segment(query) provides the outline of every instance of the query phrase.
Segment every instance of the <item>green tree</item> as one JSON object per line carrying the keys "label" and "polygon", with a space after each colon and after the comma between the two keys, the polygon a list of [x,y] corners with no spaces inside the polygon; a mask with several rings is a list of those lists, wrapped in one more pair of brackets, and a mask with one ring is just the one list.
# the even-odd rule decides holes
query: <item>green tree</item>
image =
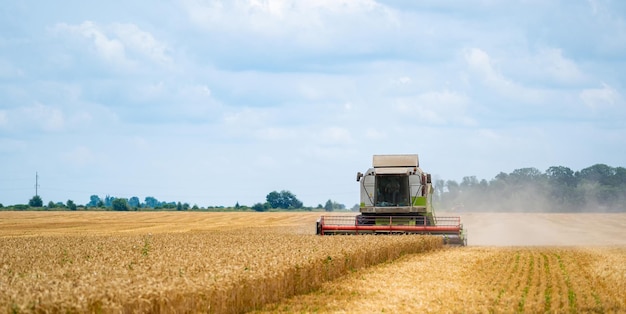
{"label": "green tree", "polygon": [[594,182],[598,183],[602,185],[611,185],[613,176],[615,172],[613,168],[604,164],[596,164],[581,170],[576,175],[581,179],[590,182]]}
{"label": "green tree", "polygon": [[127,200],[124,198],[114,198],[111,202],[112,209],[116,211],[127,211],[129,210],[129,206]]}
{"label": "green tree", "polygon": [[434,186],[434,194],[433,196],[436,201],[441,202],[444,194],[445,181],[440,179],[439,179],[435,181]]}
{"label": "green tree", "polygon": [[570,211],[581,206],[582,202],[582,198],[580,194],[576,192],[577,180],[573,172],[570,168],[562,166],[553,166],[546,169],[546,174],[548,181],[547,189],[553,202],[552,206],[555,207],[555,211]]}
{"label": "green tree", "polygon": [[266,197],[266,201],[270,204],[271,208],[291,209],[295,209],[302,208],[303,204],[301,201],[299,201],[295,195],[289,191],[284,190],[280,192],[274,191],[269,193]]}
{"label": "green tree", "polygon": [[49,201],[48,205],[46,206],[50,209],[52,209],[56,207],[56,205],[53,201]]}
{"label": "green tree", "polygon": [[267,203],[263,204],[261,203],[257,203],[253,205],[252,208],[254,211],[261,212],[267,211],[270,207],[271,206]]}
{"label": "green tree", "polygon": [[112,207],[112,203],[115,198],[116,197],[109,196],[111,195],[106,195],[103,204],[104,202],[104,207]]}
{"label": "green tree", "polygon": [[467,177],[463,177],[460,186],[463,190],[474,187],[480,183],[476,177],[477,176],[465,176]]}
{"label": "green tree", "polygon": [[99,196],[97,195],[91,195],[90,198],[90,202],[85,206],[90,207],[102,207],[101,203],[103,203]]}
{"label": "green tree", "polygon": [[129,206],[133,208],[137,208],[140,207],[140,201],[138,197],[136,196],[132,196],[128,201]]}
{"label": "green tree", "polygon": [[21,210],[19,211],[27,210],[29,209],[29,205],[23,204],[16,204],[11,207],[15,210]]}
{"label": "green tree", "polygon": [[325,210],[326,211],[330,212],[334,210],[332,201],[329,199],[325,204],[324,208]]}
{"label": "green tree", "polygon": [[68,200],[66,203],[67,208],[72,211],[75,211],[77,208],[76,204],[71,200]]}
{"label": "green tree", "polygon": [[545,171],[549,181],[553,184],[557,184],[563,186],[572,186],[576,184],[576,180],[574,176],[574,172],[570,168],[562,166],[552,166]]}
{"label": "green tree", "polygon": [[284,204],[284,203],[279,192],[275,191],[271,191],[266,197],[266,201],[270,204],[271,208],[278,208],[285,205]]}
{"label": "green tree", "polygon": [[152,208],[156,208],[159,206],[159,202],[155,197],[149,196],[147,198],[146,196],[144,202],[146,206]]}
{"label": "green tree", "polygon": [[42,207],[43,205],[43,201],[40,196],[36,195],[34,196],[29,201],[29,206],[34,207]]}
{"label": "green tree", "polygon": [[533,167],[525,168],[515,169],[508,177],[513,180],[513,182],[518,184],[537,183],[541,181],[545,175],[538,169]]}

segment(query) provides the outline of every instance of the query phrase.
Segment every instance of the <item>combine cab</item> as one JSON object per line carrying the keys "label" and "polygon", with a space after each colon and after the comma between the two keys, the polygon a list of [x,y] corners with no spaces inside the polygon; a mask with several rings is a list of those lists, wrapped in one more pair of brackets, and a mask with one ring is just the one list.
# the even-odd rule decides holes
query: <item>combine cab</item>
{"label": "combine cab", "polygon": [[435,217],[432,205],[432,197],[433,189],[430,175],[422,171],[419,167],[418,155],[373,155],[373,167],[364,174],[359,172],[356,179],[360,184],[360,215],[342,216],[329,215],[320,217],[317,222],[317,234],[321,235],[342,234],[403,234],[407,233],[441,235],[445,244],[466,245],[467,239],[459,217]]}

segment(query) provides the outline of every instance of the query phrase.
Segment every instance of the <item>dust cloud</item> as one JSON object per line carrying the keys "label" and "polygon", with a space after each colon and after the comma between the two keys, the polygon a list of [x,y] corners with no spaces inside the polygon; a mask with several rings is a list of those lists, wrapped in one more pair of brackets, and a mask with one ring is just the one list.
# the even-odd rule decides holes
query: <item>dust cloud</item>
{"label": "dust cloud", "polygon": [[626,213],[626,191],[622,188],[613,188],[596,184],[585,183],[575,187],[561,188],[539,184],[526,183],[522,184],[506,184],[497,182],[482,186],[478,185],[467,187],[454,193],[445,192],[435,204],[437,208],[446,211],[471,212],[542,213]]}
{"label": "dust cloud", "polygon": [[[497,182],[482,190],[471,190],[464,191],[438,205],[447,209],[435,211],[437,216],[460,216],[468,235],[468,245],[481,246],[601,246],[626,245],[626,204],[619,195],[607,193],[598,186],[581,185],[574,188],[562,189],[534,184],[499,185]],[[473,189],[480,189],[476,185]]]}
{"label": "dust cloud", "polygon": [[459,215],[468,235],[468,245],[475,246],[603,246],[626,245],[626,213],[460,213],[438,213],[438,215]]}

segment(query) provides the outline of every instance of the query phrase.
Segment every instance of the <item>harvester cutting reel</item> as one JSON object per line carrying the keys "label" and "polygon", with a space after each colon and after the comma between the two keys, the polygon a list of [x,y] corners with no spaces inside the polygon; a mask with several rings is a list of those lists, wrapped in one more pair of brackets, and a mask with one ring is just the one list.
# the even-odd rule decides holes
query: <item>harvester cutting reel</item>
{"label": "harvester cutting reel", "polygon": [[347,235],[370,234],[414,234],[437,235],[441,236],[444,244],[452,245],[467,246],[467,235],[460,221],[460,217],[434,217],[434,219],[427,219],[423,216],[367,216],[363,215],[351,216],[342,216],[326,215],[319,218],[316,224],[316,234],[321,235]]}

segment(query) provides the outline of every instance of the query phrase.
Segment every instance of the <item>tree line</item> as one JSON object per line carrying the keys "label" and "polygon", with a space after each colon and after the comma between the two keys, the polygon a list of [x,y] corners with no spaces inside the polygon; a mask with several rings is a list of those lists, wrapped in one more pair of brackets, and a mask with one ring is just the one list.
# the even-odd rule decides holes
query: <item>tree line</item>
{"label": "tree line", "polygon": [[[544,173],[536,168],[521,168],[508,173],[501,172],[490,180],[479,180],[474,176],[463,177],[461,182],[450,180],[435,180],[434,185],[434,204],[436,208],[448,211],[488,211],[511,212],[626,212],[626,167],[613,167],[603,164],[596,164],[578,171],[562,166],[551,166]],[[101,199],[98,195],[91,195],[89,201],[84,205],[77,205],[72,199],[64,203],[51,201],[44,207],[42,198],[36,195],[26,204],[20,204],[2,208],[8,210],[48,209],[73,210],[97,209],[127,211],[132,210],[250,210],[258,211],[281,210],[312,210],[325,211],[346,210],[346,206],[329,199],[324,205],[320,204],[315,207],[307,207],[289,190],[271,191],[266,197],[264,202],[259,202],[250,207],[236,203],[233,207],[213,206],[202,208],[182,202],[163,202],[151,196],[146,197],[142,203],[136,195],[130,198],[119,198],[108,195]],[[350,209],[358,212],[358,204]]]}
{"label": "tree line", "polygon": [[521,168],[508,173],[501,172],[489,181],[483,179],[479,181],[475,176],[464,177],[460,183],[453,180],[437,180],[435,184],[434,199],[437,207],[447,210],[472,211],[531,212],[626,212],[626,168],[620,167],[613,167],[603,164],[596,164],[576,172],[565,166],[553,166],[542,172],[535,168]]}
{"label": "tree line", "polygon": [[[303,204],[291,191],[283,190],[279,192],[275,191],[270,192],[266,197],[266,201],[263,203],[255,203],[251,208],[256,211],[281,210],[306,210],[310,211],[315,208],[303,206]],[[342,210],[346,210],[346,206],[330,199],[323,206],[319,203],[315,209],[318,210],[323,210],[327,211]]]}
{"label": "tree line", "polygon": [[[73,200],[68,200],[66,203],[49,201],[46,207],[42,199],[39,195],[33,196],[27,204],[20,204],[4,207],[0,202],[0,208],[7,210],[20,210],[39,209],[48,210],[52,209],[59,210],[113,210],[117,211],[158,210],[177,210],[181,211],[192,210],[235,210],[242,211],[251,210],[258,211],[281,210],[313,210],[313,207],[306,207],[291,191],[283,190],[279,192],[273,191],[267,194],[265,202],[255,204],[251,207],[237,203],[233,207],[215,206],[210,206],[206,208],[202,208],[196,205],[192,206],[188,203],[159,201],[158,199],[152,196],[145,197],[142,203],[138,197],[134,196],[129,198],[121,198],[108,195],[102,198],[97,195],[91,195],[89,201],[84,205],[77,205]],[[345,210],[345,205],[336,202],[329,199],[323,207],[320,203],[315,209],[320,210],[332,211],[337,210]]]}

